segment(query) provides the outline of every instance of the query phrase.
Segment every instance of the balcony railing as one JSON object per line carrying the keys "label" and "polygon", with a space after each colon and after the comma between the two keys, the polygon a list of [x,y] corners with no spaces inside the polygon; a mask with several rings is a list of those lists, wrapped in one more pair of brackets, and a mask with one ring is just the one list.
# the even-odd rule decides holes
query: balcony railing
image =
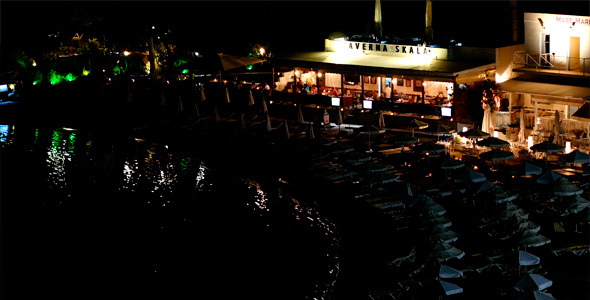
{"label": "balcony railing", "polygon": [[590,58],[584,58],[564,56],[557,56],[550,53],[536,54],[530,54],[523,51],[518,51],[513,54],[513,68],[533,68],[538,71],[551,71],[560,74],[590,76]]}

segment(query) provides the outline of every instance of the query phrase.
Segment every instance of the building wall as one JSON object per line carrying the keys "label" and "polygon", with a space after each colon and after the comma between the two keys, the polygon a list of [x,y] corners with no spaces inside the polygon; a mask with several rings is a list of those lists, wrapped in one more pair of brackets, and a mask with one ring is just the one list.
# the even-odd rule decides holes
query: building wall
{"label": "building wall", "polygon": [[530,54],[540,54],[545,53],[543,48],[545,34],[550,34],[550,53],[555,53],[555,56],[569,56],[570,46],[570,37],[580,37],[580,57],[585,58],[590,58],[590,16],[559,15],[555,14],[531,13],[525,13],[524,19],[526,52]]}
{"label": "building wall", "polygon": [[496,68],[495,82],[502,83],[519,75],[513,72],[513,57],[515,52],[520,51],[525,51],[525,44],[519,44],[511,46],[496,48],[495,54]]}

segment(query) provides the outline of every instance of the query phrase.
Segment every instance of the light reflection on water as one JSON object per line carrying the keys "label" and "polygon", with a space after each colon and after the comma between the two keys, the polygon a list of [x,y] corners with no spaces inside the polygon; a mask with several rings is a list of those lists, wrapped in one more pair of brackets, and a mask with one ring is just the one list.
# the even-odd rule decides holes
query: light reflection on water
{"label": "light reflection on water", "polygon": [[[231,192],[238,196],[244,184],[249,192],[247,196],[229,199],[215,197],[220,189],[228,188],[227,183],[221,184],[219,180],[226,181],[224,175],[217,173],[195,154],[173,145],[166,145],[133,139],[120,140],[98,139],[82,129],[69,128],[45,129],[38,128],[27,132],[28,137],[13,139],[17,142],[25,140],[29,141],[31,149],[27,149],[27,155],[40,156],[42,165],[36,166],[41,170],[46,170],[46,189],[55,193],[51,196],[71,198],[76,201],[64,202],[64,198],[58,199],[56,208],[68,213],[77,208],[69,204],[74,202],[83,203],[88,197],[88,190],[100,190],[102,195],[113,195],[112,199],[130,201],[127,207],[135,215],[147,206],[157,218],[144,220],[146,227],[158,229],[148,234],[150,243],[162,243],[161,247],[167,247],[165,241],[174,238],[193,240],[193,235],[183,236],[182,234],[196,234],[188,229],[195,225],[200,231],[204,225],[214,234],[218,219],[225,216],[225,212],[208,212],[201,209],[222,209],[228,206],[240,216],[239,221],[222,226],[240,226],[239,222],[263,223],[266,227],[260,228],[253,225],[249,227],[259,231],[258,235],[264,235],[271,231],[282,234],[285,229],[278,224],[288,223],[289,232],[295,230],[305,237],[311,229],[313,237],[309,238],[319,244],[320,253],[307,254],[311,259],[321,261],[320,274],[314,269],[306,276],[314,278],[314,286],[306,288],[309,292],[308,298],[326,299],[332,290],[339,271],[339,258],[337,252],[339,239],[334,225],[319,214],[317,210],[301,204],[285,192],[269,193],[266,188],[256,181],[245,179],[235,186],[230,185],[229,189],[236,188]],[[145,262],[153,274],[168,258],[155,256]],[[132,230],[124,227],[136,221],[130,216],[119,222],[113,232]],[[98,202],[92,203],[108,214],[119,206]],[[206,204],[199,206],[199,201],[214,201],[228,201],[228,204]],[[2,147],[14,147],[11,136],[2,143]],[[248,208],[241,212],[231,205]],[[17,131],[11,125],[9,135]],[[181,206],[174,202],[184,202]],[[273,258],[279,254],[270,254]],[[203,214],[211,215],[204,218]],[[111,200],[95,197],[101,200]]]}

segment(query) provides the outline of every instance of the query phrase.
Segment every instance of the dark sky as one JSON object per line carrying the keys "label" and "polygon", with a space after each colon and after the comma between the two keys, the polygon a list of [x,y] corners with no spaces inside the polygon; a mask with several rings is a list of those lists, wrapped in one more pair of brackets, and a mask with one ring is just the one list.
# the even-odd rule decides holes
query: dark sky
{"label": "dark sky", "polygon": [[[289,1],[274,0],[270,1],[110,1],[87,2],[83,1],[0,1],[1,23],[1,41],[3,49],[35,47],[41,37],[50,32],[71,30],[72,19],[100,18],[97,26],[114,38],[125,41],[132,40],[144,32],[147,26],[153,24],[159,28],[168,27],[174,30],[179,46],[207,48],[226,53],[237,52],[249,43],[265,43],[281,51],[323,50],[323,39],[333,32],[340,31],[350,35],[366,33],[371,27],[374,15],[374,0],[352,1]],[[508,24],[509,5],[507,0],[484,1],[459,1],[433,0],[433,24],[435,36],[456,39],[467,43],[497,40],[506,35],[505,31]],[[419,36],[424,32],[425,1],[419,0],[405,1],[381,0],[384,34],[395,36]],[[590,15],[590,3],[584,0],[564,1],[529,1],[517,1],[521,11],[549,12],[563,14]]]}

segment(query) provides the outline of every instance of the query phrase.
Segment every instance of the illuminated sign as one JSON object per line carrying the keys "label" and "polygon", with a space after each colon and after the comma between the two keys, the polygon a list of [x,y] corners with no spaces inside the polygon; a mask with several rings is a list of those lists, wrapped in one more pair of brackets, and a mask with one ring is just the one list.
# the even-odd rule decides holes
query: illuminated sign
{"label": "illuminated sign", "polygon": [[350,53],[372,55],[379,55],[405,57],[426,57],[445,60],[447,57],[447,49],[442,48],[428,47],[413,45],[384,44],[378,43],[372,43],[352,41],[347,41],[325,40],[325,50],[331,52]]}

